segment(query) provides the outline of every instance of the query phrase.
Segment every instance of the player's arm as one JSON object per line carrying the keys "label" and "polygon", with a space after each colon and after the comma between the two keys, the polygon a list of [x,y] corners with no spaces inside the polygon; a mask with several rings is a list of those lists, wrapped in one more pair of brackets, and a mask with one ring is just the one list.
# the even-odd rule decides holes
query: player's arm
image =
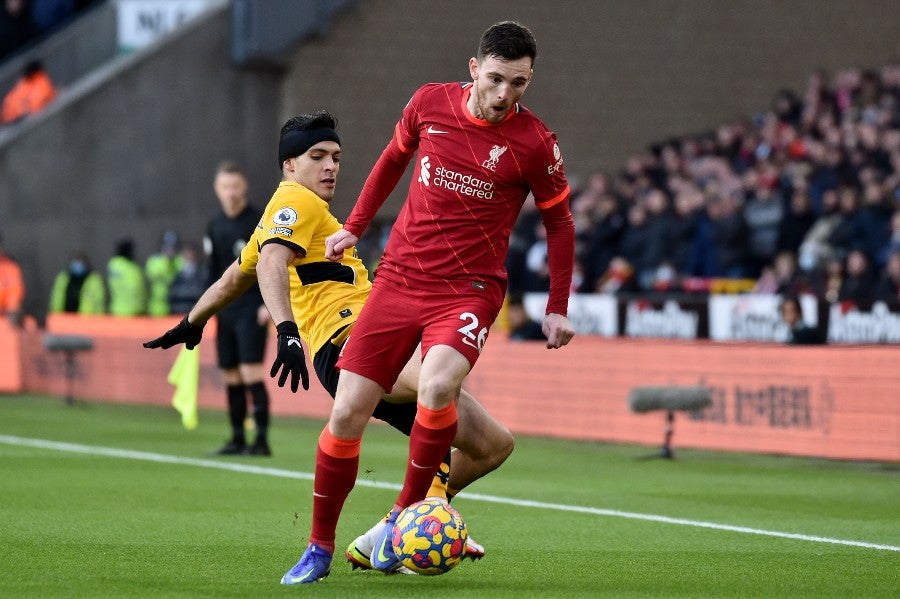
{"label": "player's arm", "polygon": [[187,349],[192,349],[201,341],[203,328],[209,319],[241,295],[255,283],[257,278],[253,275],[243,272],[236,259],[226,270],[218,280],[214,281],[200,297],[195,305],[176,327],[171,329],[161,336],[142,345],[146,348],[158,348],[167,349],[175,345],[183,343]]}
{"label": "player's arm", "polygon": [[359,238],[366,229],[386,199],[394,189],[405,171],[412,156],[400,149],[395,136],[385,149],[368,176],[356,204],[342,229],[329,236],[326,240],[326,258],[333,261],[342,260],[345,250],[358,244]]}
{"label": "player's arm", "polygon": [[541,209],[542,218],[546,231],[547,240],[548,264],[550,272],[550,292],[542,329],[548,340],[547,347],[552,349],[566,345],[574,335],[574,330],[566,315],[574,263],[574,247],[575,235],[574,222],[569,208],[568,191],[566,191],[566,198],[551,206]]}
{"label": "player's arm", "polygon": [[203,327],[209,319],[227,306],[256,283],[256,277],[242,271],[236,259],[225,271],[220,278],[216,281],[203,293],[187,316],[188,322]]}
{"label": "player's arm", "polygon": [[298,390],[298,383],[302,380],[304,390],[309,390],[309,377],[304,353],[291,305],[290,282],[289,269],[299,253],[295,245],[272,240],[261,246],[256,271],[260,289],[265,303],[278,331],[277,354],[270,371],[270,376],[275,377],[281,371],[277,384],[283,387],[291,375],[291,388],[294,393]]}
{"label": "player's arm", "polygon": [[290,298],[290,281],[288,269],[297,256],[296,249],[283,244],[270,242],[263,245],[259,253],[259,260],[256,266],[256,271],[260,289],[265,304],[274,322],[294,321]]}
{"label": "player's arm", "polygon": [[405,108],[403,116],[395,127],[394,134],[368,176],[358,199],[342,229],[329,236],[325,243],[326,247],[325,258],[336,262],[342,259],[344,251],[355,245],[389,195],[393,191],[406,170],[418,146],[418,134],[416,130],[416,95]]}

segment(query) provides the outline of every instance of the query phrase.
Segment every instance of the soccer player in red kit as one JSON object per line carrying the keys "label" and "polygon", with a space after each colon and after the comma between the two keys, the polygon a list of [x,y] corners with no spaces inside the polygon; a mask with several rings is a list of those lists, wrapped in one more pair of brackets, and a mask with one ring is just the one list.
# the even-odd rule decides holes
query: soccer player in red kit
{"label": "soccer player in red kit", "polygon": [[556,137],[536,116],[518,102],[531,80],[537,45],[529,29],[508,20],[491,26],[482,36],[476,57],[469,60],[472,83],[427,84],[418,90],[406,106],[392,138],[367,179],[357,203],[343,228],[326,239],[326,257],[335,261],[356,242],[415,157],[415,167],[407,199],[392,229],[371,293],[337,364],[341,370],[333,411],[318,443],[314,486],[313,519],[309,545],[298,563],[281,579],[284,584],[315,582],[328,574],[334,550],[337,520],[357,475],[362,434],[376,404],[391,387],[420,342],[422,353],[417,415],[411,432],[406,476],[399,496],[386,519],[373,529],[372,566],[388,573],[400,566],[390,542],[390,532],[399,510],[425,497],[432,480],[455,435],[457,426],[456,401],[464,378],[476,362],[503,301],[506,289],[505,259],[511,230],[528,195],[533,194],[547,232],[551,285],[543,328],[549,349],[565,346],[575,334],[566,314],[574,257],[574,224],[569,208],[569,190]]}

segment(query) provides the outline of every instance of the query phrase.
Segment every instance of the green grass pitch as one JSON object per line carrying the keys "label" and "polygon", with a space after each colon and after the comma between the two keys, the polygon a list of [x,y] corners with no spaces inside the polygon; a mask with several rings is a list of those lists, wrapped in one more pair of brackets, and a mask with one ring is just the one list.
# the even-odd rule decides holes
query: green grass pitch
{"label": "green grass pitch", "polygon": [[[677,449],[675,460],[645,459],[655,448],[571,442],[520,437],[509,461],[454,501],[474,537],[488,549],[485,560],[466,562],[442,577],[423,577],[354,572],[339,555],[327,580],[305,587],[281,587],[279,577],[297,561],[308,536],[315,443],[323,422],[275,417],[271,435],[274,458],[209,458],[207,453],[225,441],[227,426],[224,413],[203,410],[199,429],[186,432],[172,409],[80,402],[71,408],[56,398],[0,395],[0,597],[440,597],[899,597],[900,589],[900,475],[897,464],[852,463]],[[370,425],[363,442],[359,483],[348,500],[338,530],[339,548],[374,523],[395,499],[406,453],[406,439],[383,425]]]}

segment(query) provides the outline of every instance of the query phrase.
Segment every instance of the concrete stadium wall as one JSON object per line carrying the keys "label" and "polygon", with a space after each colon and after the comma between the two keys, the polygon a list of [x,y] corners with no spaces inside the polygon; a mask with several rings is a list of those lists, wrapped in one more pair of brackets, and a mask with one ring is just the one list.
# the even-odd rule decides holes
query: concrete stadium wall
{"label": "concrete stadium wall", "polygon": [[[155,249],[161,229],[174,226],[185,239],[198,240],[207,220],[217,207],[210,184],[213,167],[224,158],[236,159],[248,169],[253,201],[265,203],[278,177],[273,158],[277,131],[285,118],[325,106],[339,116],[345,147],[341,185],[333,210],[343,220],[410,94],[423,82],[467,79],[466,64],[482,31],[491,23],[512,17],[533,28],[540,46],[534,82],[524,101],[558,132],[570,176],[585,176],[594,168],[617,170],[629,155],[666,136],[707,129],[733,116],[766,109],[774,92],[783,86],[801,90],[810,72],[819,67],[832,71],[849,66],[877,66],[896,56],[900,3],[892,0],[797,0],[749,0],[558,1],[433,2],[425,0],[365,0],[340,16],[326,36],[306,42],[291,56],[288,72],[236,70],[229,63],[229,18],[227,9],[200,20],[146,52],[123,57],[63,91],[59,101],[14,135],[0,135],[0,227],[9,250],[23,263],[28,291],[25,310],[42,316],[52,279],[74,247],[84,247],[97,267],[105,264],[118,237],[133,236],[141,261]],[[406,181],[383,208],[385,217],[397,213]]]}
{"label": "concrete stadium wall", "polygon": [[[510,341],[502,330],[494,329],[483,354],[463,386],[514,433],[592,441],[605,441],[654,445],[662,444],[666,425],[664,412],[632,413],[628,406],[628,392],[639,386],[702,386],[710,390],[713,405],[697,413],[677,413],[673,447],[685,447],[850,459],[900,461],[900,405],[895,398],[900,376],[896,368],[896,349],[887,346],[849,347],[845,346],[809,347],[768,344],[609,339],[592,336],[577,336],[569,347],[549,352],[541,342]],[[174,390],[166,378],[179,351],[144,350],[140,344],[177,323],[177,319],[85,317],[65,315],[48,318],[48,329],[55,334],[85,335],[94,339],[94,350],[79,354],[71,390],[67,384],[64,356],[44,350],[39,331],[14,331],[0,324],[0,349],[11,344],[21,348],[20,355],[10,355],[5,368],[0,370],[0,391],[67,394],[93,401],[170,405]],[[310,390],[292,394],[266,377],[274,413],[326,419],[333,402],[318,382],[312,381]],[[222,375],[215,365],[215,327],[208,326],[199,349],[198,404],[207,409],[225,408]],[[274,356],[275,337],[270,335],[267,356]],[[12,373],[11,362],[22,368]]]}

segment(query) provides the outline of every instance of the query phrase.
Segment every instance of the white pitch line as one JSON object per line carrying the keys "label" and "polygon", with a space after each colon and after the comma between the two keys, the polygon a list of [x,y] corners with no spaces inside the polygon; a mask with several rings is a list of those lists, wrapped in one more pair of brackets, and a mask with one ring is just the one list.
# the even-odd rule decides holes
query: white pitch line
{"label": "white pitch line", "polygon": [[[879,550],[900,552],[899,546],[761,529],[685,519],[658,515],[518,499],[466,492],[463,498],[470,500],[534,508],[631,519],[757,535]],[[189,458],[157,453],[60,442],[5,435],[0,435],[0,443],[90,455],[193,466],[283,478],[313,481],[314,475],[310,473],[213,460]],[[356,485],[374,488],[400,490],[400,485],[362,479],[357,479]]]}

